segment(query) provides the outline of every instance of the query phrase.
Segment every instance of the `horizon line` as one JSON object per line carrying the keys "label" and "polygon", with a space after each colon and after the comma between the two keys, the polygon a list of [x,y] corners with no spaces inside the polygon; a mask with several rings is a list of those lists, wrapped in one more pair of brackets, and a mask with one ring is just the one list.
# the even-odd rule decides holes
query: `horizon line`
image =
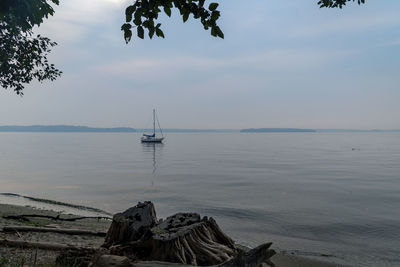
{"label": "horizon line", "polygon": [[[264,127],[260,128],[164,128],[163,131],[236,131],[251,130],[255,131],[270,130],[302,130],[325,131],[363,131],[367,132],[378,131],[400,131],[400,129],[396,129],[394,128],[390,129],[374,128],[365,129],[353,128],[308,128],[286,127]],[[101,127],[82,125],[56,124],[49,125],[41,124],[32,124],[30,125],[0,125],[0,131],[4,131],[4,128],[32,128],[36,127],[41,128],[55,128],[60,127],[69,128],[67,127],[83,130],[85,129],[90,130],[125,130],[127,131],[134,130],[138,131],[143,130],[148,130],[152,128],[138,128],[127,126]],[[10,131],[13,129],[8,129],[6,130]]]}

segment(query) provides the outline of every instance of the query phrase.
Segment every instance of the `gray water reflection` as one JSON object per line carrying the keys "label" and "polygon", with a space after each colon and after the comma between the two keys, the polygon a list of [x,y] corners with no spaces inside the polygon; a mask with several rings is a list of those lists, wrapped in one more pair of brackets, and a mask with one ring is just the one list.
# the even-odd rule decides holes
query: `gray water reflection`
{"label": "gray water reflection", "polygon": [[161,159],[162,154],[162,150],[164,146],[164,144],[162,143],[142,143],[142,150],[146,158],[151,158],[152,162],[152,175],[154,175],[156,174],[157,166],[157,161]]}

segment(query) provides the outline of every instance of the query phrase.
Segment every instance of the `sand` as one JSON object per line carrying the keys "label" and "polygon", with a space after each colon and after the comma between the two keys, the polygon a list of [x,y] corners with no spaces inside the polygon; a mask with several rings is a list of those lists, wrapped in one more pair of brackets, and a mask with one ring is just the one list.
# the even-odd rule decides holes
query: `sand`
{"label": "sand", "polygon": [[[49,219],[35,218],[30,218],[30,222],[24,222],[16,220],[5,219],[1,216],[28,214],[36,214],[54,216],[58,216],[59,212],[34,208],[30,207],[2,204],[0,204],[0,229],[2,230],[4,226],[45,226],[77,229],[83,229],[101,231],[107,231],[110,224],[109,220],[86,219],[73,222],[54,221]],[[32,232],[10,233],[5,233],[0,231],[0,239],[17,240],[21,241],[44,242],[68,244],[83,247],[99,247],[103,242],[104,238],[94,236],[78,235],[67,235],[55,233],[36,233]],[[0,267],[4,261],[6,266],[22,265],[21,263],[33,264],[34,262],[40,266],[48,266],[54,265],[58,252],[54,251],[30,249],[8,248],[0,246]],[[78,216],[62,214],[62,218],[74,217]]]}
{"label": "sand", "polygon": [[303,257],[293,255],[289,255],[284,253],[279,253],[274,256],[273,257],[271,261],[278,267],[280,266],[285,267],[341,267],[345,265],[341,265],[326,261],[322,261],[314,259]]}

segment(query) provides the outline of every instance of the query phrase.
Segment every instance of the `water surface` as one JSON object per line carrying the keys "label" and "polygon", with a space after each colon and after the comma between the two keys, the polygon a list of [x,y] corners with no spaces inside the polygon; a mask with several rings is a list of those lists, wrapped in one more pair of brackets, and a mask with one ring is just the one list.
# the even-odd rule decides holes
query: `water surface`
{"label": "water surface", "polygon": [[159,218],[176,212],[193,211],[216,218],[224,231],[243,244],[253,246],[272,240],[276,248],[302,255],[326,255],[332,260],[358,266],[400,266],[400,133],[195,133],[168,134],[164,145],[144,145],[139,142],[140,134],[124,133],[0,133],[0,191],[15,193],[94,207],[114,213],[134,205],[139,201],[149,200],[154,201]]}

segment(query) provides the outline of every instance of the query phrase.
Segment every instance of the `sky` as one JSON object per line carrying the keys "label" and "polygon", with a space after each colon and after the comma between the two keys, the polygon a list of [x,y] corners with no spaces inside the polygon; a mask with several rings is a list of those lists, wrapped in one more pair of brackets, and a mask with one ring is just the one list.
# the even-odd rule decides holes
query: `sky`
{"label": "sky", "polygon": [[54,82],[32,83],[26,86],[23,98],[8,90],[0,90],[0,125],[48,125],[63,124],[99,127],[115,127],[122,126],[138,128],[150,127],[153,107],[157,109],[162,128],[227,129],[291,127],[302,128],[400,129],[400,15],[400,0],[369,1],[364,5],[351,4],[343,9],[319,9],[317,0],[281,1],[271,0],[219,1],[221,13],[220,25],[225,35],[225,40],[215,38],[204,30],[200,22],[190,19],[184,24],[177,10],[173,11],[172,18],[160,17],[166,39],[134,39],[126,45],[120,28],[124,20],[124,11],[131,1],[119,0],[61,0],[54,16],[47,20],[35,31],[50,38],[58,43],[50,55],[50,61],[63,71],[63,75]]}

